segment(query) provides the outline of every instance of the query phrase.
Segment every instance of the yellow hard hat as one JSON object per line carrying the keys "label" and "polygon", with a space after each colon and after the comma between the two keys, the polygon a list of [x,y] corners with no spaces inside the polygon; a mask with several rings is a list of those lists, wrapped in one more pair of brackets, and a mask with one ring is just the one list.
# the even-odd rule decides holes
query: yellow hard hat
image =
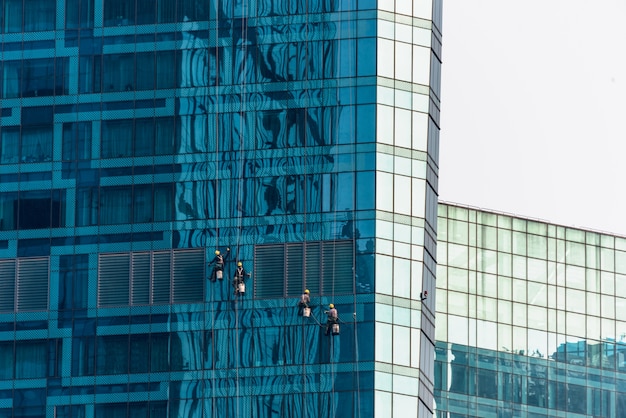
{"label": "yellow hard hat", "polygon": [[219,249],[218,251],[217,249],[215,252],[215,255],[219,255],[220,253]]}
{"label": "yellow hard hat", "polygon": [[333,309],[334,308],[334,304],[331,303],[329,306],[329,308]]}
{"label": "yellow hard hat", "polygon": [[307,288],[305,291],[306,294],[309,294],[310,292]]}
{"label": "yellow hard hat", "polygon": [[237,265],[239,267],[243,266],[242,265],[242,262],[238,262]]}

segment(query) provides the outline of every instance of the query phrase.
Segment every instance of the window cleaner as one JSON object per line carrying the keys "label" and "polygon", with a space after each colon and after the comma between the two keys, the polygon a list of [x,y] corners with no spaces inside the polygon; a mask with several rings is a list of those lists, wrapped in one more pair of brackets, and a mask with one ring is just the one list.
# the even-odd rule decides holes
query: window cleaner
{"label": "window cleaner", "polygon": [[332,331],[332,335],[339,335],[339,331],[338,315],[337,311],[332,303],[329,306],[329,310],[324,312],[327,314],[327,320],[325,334],[327,337]]}
{"label": "window cleaner", "polygon": [[214,282],[217,279],[223,279],[223,273],[225,261],[230,254],[230,248],[227,248],[225,256],[221,254],[219,250],[216,250],[214,259],[209,263],[209,266],[214,265],[211,275],[210,280]]}
{"label": "window cleaner", "polygon": [[238,261],[233,280],[234,293],[236,296],[240,294],[243,295],[245,292],[245,286],[244,279],[246,276],[249,277],[251,276],[251,272],[246,272],[241,261]]}
{"label": "window cleaner", "polygon": [[307,288],[302,295],[301,294],[300,299],[298,303],[298,315],[305,317],[310,317],[311,309],[309,305],[310,305],[310,292]]}

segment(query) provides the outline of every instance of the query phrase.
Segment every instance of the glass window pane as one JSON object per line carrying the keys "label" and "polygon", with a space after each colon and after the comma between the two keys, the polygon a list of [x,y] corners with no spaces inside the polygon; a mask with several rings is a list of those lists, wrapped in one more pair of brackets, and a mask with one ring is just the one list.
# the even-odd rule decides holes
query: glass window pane
{"label": "glass window pane", "polygon": [[22,61],[4,61],[4,63],[0,63],[0,68],[2,68],[2,86],[1,84],[0,89],[3,98],[11,98],[19,96],[21,81]]}
{"label": "glass window pane", "polygon": [[100,220],[101,224],[112,224],[131,223],[131,213],[132,207],[131,192],[131,188],[118,188],[113,187],[109,188],[102,188],[100,201],[101,205]]}
{"label": "glass window pane", "polygon": [[[114,55],[104,55],[102,63],[103,69],[103,91],[108,92],[131,91],[135,89],[135,62],[133,54],[118,54]],[[121,0],[125,2],[127,0]]]}
{"label": "glass window pane", "polygon": [[16,343],[15,350],[15,379],[38,378],[42,378],[47,376],[47,367],[48,363],[47,359],[48,351],[45,341],[20,341]]}
{"label": "glass window pane", "polygon": [[170,23],[175,22],[176,18],[176,0],[159,0],[157,3],[157,17],[158,23]]}
{"label": "glass window pane", "polygon": [[97,338],[96,371],[98,375],[107,375],[128,373],[128,355],[129,351],[128,342],[129,335],[122,335],[120,336],[102,336]]}
{"label": "glass window pane", "polygon": [[150,372],[158,372],[169,371],[169,338],[168,334],[152,334],[150,338]]}
{"label": "glass window pane", "polygon": [[133,120],[115,120],[111,121],[102,121],[102,141],[101,156],[104,158],[111,158],[128,157],[132,156],[133,132]]}
{"label": "glass window pane", "polygon": [[5,380],[9,380],[13,379],[14,352],[13,342],[2,342],[0,345],[0,379]]}
{"label": "glass window pane", "polygon": [[2,129],[2,133],[0,147],[0,163],[5,164],[14,164],[19,162],[19,154],[20,132],[19,127],[6,127]]}
{"label": "glass window pane", "polygon": [[152,222],[152,210],[153,206],[152,202],[153,192],[151,186],[136,186],[133,191],[133,210],[134,214],[133,219],[134,223]]}
{"label": "glass window pane", "polygon": [[18,32],[22,32],[23,10],[23,0],[4,0],[4,23],[3,30],[5,33]]}
{"label": "glass window pane", "polygon": [[121,0],[104,0],[104,26],[120,26],[131,25],[135,23],[135,1]]}
{"label": "glass window pane", "polygon": [[166,89],[175,88],[177,80],[176,77],[176,72],[175,55],[174,51],[157,51],[156,56],[156,89]]}
{"label": "glass window pane", "polygon": [[24,31],[45,31],[54,30],[55,26],[56,2],[48,0],[31,0],[26,2],[27,7],[24,8]]}
{"label": "glass window pane", "polygon": [[55,80],[55,70],[54,59],[34,59],[30,60],[23,60],[23,66],[21,88],[22,97],[50,96],[54,94]]}
{"label": "glass window pane", "polygon": [[137,0],[137,24],[151,24],[155,23],[155,17],[157,9],[155,6],[155,0]]}
{"label": "glass window pane", "polygon": [[149,371],[149,334],[130,335],[130,373],[145,373]]}
{"label": "glass window pane", "polygon": [[66,28],[70,29],[85,28],[89,28],[93,27],[94,11],[93,0],[66,0],[66,4],[65,8],[66,14]]}
{"label": "glass window pane", "polygon": [[23,126],[21,138],[21,161],[26,163],[35,162],[52,161],[52,151],[53,137],[52,126],[29,126],[24,128]]}
{"label": "glass window pane", "polygon": [[154,119],[150,118],[151,119],[137,119],[135,122],[134,145],[134,156],[149,156],[154,154]]}
{"label": "glass window pane", "polygon": [[148,53],[140,53],[136,54],[137,72],[137,81],[136,90],[150,90],[154,89],[155,83],[155,56],[153,52]]}

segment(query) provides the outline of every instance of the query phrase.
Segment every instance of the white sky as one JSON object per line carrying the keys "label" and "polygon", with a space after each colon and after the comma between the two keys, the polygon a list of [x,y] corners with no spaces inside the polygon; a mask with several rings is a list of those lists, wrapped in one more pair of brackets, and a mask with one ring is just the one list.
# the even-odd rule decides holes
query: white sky
{"label": "white sky", "polygon": [[544,220],[554,223],[626,235],[626,0],[444,0],[443,19],[443,53],[439,182],[440,200]]}

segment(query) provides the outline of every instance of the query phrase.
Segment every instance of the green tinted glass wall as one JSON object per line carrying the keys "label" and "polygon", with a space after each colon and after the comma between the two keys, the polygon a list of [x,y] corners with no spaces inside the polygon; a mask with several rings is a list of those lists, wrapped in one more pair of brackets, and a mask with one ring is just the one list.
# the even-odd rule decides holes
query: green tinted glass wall
{"label": "green tinted glass wall", "polygon": [[449,204],[440,204],[439,209],[439,242],[435,382],[436,403],[438,416],[534,416],[585,416],[614,417],[624,415],[626,402],[621,383],[624,376],[624,324],[619,313],[626,300],[620,280],[625,272],[623,263],[626,240],[620,237]]}

